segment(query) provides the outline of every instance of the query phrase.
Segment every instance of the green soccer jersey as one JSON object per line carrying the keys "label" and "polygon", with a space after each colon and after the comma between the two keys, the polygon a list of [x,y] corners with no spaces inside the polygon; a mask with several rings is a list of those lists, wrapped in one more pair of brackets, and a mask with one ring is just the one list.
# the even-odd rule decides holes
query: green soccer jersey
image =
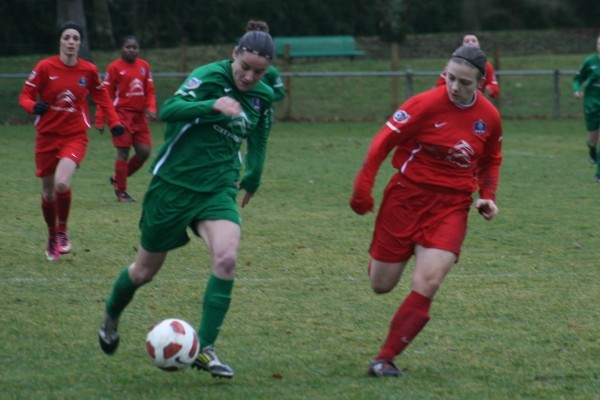
{"label": "green soccer jersey", "polygon": [[[173,96],[166,100],[160,110],[159,118],[167,123],[164,141],[151,168],[153,174],[175,185],[179,185],[198,192],[213,192],[237,185],[242,167],[241,146],[246,139],[245,173],[238,187],[253,194],[258,188],[262,174],[271,122],[270,109],[273,97],[273,90],[261,81],[251,90],[243,92],[237,89],[232,74],[231,61],[224,60],[200,67],[193,71]],[[212,108],[217,99],[225,96],[231,97],[240,103],[243,112],[239,115],[227,116],[216,111]]]}
{"label": "green soccer jersey", "polygon": [[587,114],[600,113],[600,57],[598,54],[594,54],[587,57],[583,62],[573,80],[573,91],[582,91],[580,87],[585,86],[584,91],[584,112]]}
{"label": "green soccer jersey", "polygon": [[272,88],[274,92],[274,96],[273,101],[276,102],[282,100],[285,96],[285,91],[283,82],[279,73],[277,69],[272,65],[267,69],[267,70],[263,78],[263,81]]}

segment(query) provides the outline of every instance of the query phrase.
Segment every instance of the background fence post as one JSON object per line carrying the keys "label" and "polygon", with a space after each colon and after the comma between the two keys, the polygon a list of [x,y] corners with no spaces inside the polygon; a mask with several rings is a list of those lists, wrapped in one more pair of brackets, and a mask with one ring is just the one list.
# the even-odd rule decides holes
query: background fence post
{"label": "background fence post", "polygon": [[[291,76],[285,76],[285,85],[286,95],[284,99],[284,114],[283,119],[288,121],[292,119],[292,81]],[[291,68],[290,67],[291,62],[290,51],[290,45],[285,43],[284,48],[284,71],[289,72]]]}
{"label": "background fence post", "polygon": [[553,93],[554,97],[553,106],[553,114],[555,119],[559,119],[561,117],[560,102],[560,70],[554,70],[553,78]]}

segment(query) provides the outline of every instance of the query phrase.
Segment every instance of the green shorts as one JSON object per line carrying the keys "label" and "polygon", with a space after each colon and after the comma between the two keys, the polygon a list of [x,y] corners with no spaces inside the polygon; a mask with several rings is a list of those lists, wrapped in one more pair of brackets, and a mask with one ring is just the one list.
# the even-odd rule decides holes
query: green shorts
{"label": "green shorts", "polygon": [[170,184],[164,180],[155,176],[152,180],[143,201],[143,209],[139,224],[141,232],[141,244],[144,249],[151,252],[162,252],[171,250],[184,245],[190,240],[186,228],[191,228],[195,235],[199,236],[195,226],[198,221],[207,220],[227,220],[241,225],[239,212],[236,202],[237,189],[233,187],[224,189],[218,192],[204,193],[192,191],[186,188]]}

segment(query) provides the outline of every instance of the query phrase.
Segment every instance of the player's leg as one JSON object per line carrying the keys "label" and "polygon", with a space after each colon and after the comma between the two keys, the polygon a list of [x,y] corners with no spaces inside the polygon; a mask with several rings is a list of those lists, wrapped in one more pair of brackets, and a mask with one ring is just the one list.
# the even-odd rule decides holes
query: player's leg
{"label": "player's leg", "polygon": [[158,272],[163,264],[168,252],[150,252],[145,250],[140,244],[135,262],[122,270],[113,285],[112,291],[106,301],[104,320],[99,331],[99,340],[102,350],[107,354],[113,354],[116,350],[119,344],[120,336],[118,329],[118,322],[122,312],[131,301],[136,291],[145,284],[151,281]]}
{"label": "player's leg", "polygon": [[381,361],[390,361],[400,354],[413,340],[427,323],[430,317],[429,310],[432,298],[456,260],[456,254],[443,250],[426,248],[420,245],[415,246],[415,264],[412,285],[412,290],[399,307],[391,322],[389,332],[385,342],[370,369],[371,375],[380,376],[396,376],[392,368]]}
{"label": "player's leg", "polygon": [[136,200],[127,194],[128,161],[130,151],[130,147],[120,146],[116,148],[116,156],[114,166],[114,175],[110,179],[111,182],[115,190],[115,194],[119,202],[132,202]]}
{"label": "player's leg", "polygon": [[56,202],[57,224],[57,239],[59,251],[62,254],[69,253],[72,249],[72,244],[68,234],[67,224],[70,210],[72,195],[71,186],[72,178],[77,168],[76,162],[69,158],[61,158],[58,163],[55,174],[55,192]]}
{"label": "player's leg", "polygon": [[42,185],[41,202],[41,207],[44,220],[47,226],[48,234],[48,238],[45,250],[46,258],[50,261],[57,261],[60,255],[56,236],[57,233],[56,228],[56,201],[54,179],[54,175],[49,175],[40,177]]}
{"label": "player's leg", "polygon": [[202,348],[194,367],[208,371],[215,377],[230,378],[234,375],[231,367],[221,362],[214,350],[214,345],[230,305],[233,286],[236,269],[237,254],[241,236],[241,230],[238,224],[228,220],[204,220],[197,223],[197,231],[207,245],[212,262],[212,273],[209,278],[204,296],[201,321],[198,331]]}
{"label": "player's leg", "polygon": [[139,170],[149,157],[151,152],[151,134],[147,120],[144,114],[138,114],[135,120],[135,126],[133,134],[132,143],[135,152],[128,162],[128,176],[132,176],[135,172]]}

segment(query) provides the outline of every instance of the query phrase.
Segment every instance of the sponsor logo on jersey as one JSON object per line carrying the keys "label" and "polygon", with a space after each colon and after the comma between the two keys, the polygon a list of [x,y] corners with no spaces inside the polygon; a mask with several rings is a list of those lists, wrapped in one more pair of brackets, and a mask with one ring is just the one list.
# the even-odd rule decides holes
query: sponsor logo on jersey
{"label": "sponsor logo on jersey", "polygon": [[464,140],[459,140],[449,151],[446,160],[462,168],[469,168],[472,164],[472,157],[475,153],[474,149],[473,149],[469,143]]}
{"label": "sponsor logo on jersey", "polygon": [[81,77],[79,80],[78,84],[83,87],[87,86],[87,79],[85,77]]}
{"label": "sponsor logo on jersey", "polygon": [[410,119],[410,115],[406,112],[403,110],[397,110],[393,115],[393,120],[398,123],[405,123]]}
{"label": "sponsor logo on jersey", "polygon": [[50,108],[56,111],[75,112],[77,111],[76,102],[76,96],[69,90],[65,90],[57,95],[56,103],[50,106]]}
{"label": "sponsor logo on jersey", "polygon": [[129,91],[126,95],[126,97],[144,96],[144,87],[143,83],[140,79],[136,78],[130,82],[129,87]]}
{"label": "sponsor logo on jersey", "polygon": [[262,102],[261,101],[260,99],[255,97],[252,101],[253,107],[255,110],[255,111],[259,112],[261,107]]}
{"label": "sponsor logo on jersey", "polygon": [[202,84],[202,81],[197,78],[193,77],[192,76],[184,85],[185,89],[191,90],[196,89]]}
{"label": "sponsor logo on jersey", "polygon": [[482,135],[486,133],[487,129],[487,125],[483,120],[479,119],[479,120],[475,122],[473,126],[473,130],[475,134]]}

